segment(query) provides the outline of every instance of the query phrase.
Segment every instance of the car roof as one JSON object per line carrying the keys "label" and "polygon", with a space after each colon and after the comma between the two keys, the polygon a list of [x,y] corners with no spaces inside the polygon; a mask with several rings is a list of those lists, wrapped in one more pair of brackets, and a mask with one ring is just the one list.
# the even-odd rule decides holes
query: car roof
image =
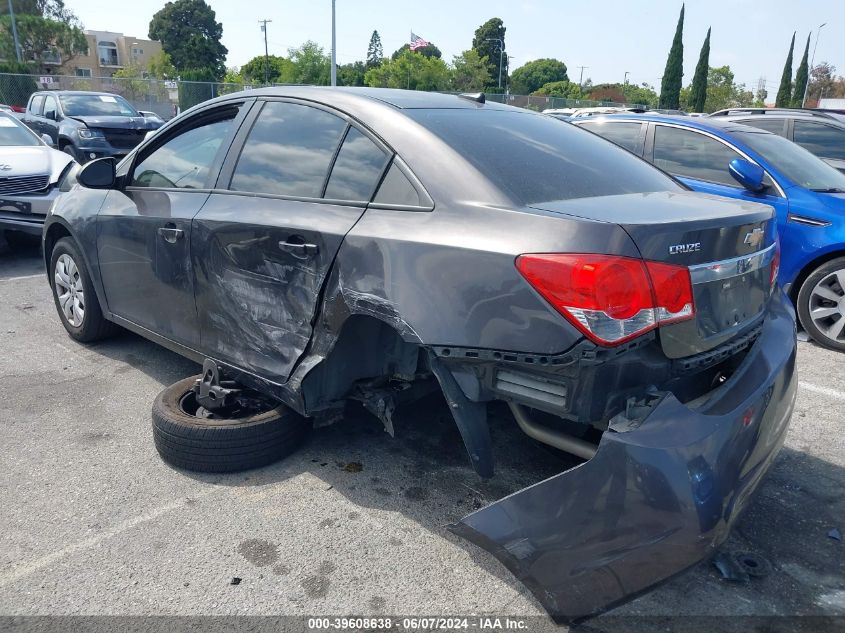
{"label": "car roof", "polygon": [[628,114],[616,114],[599,117],[592,117],[588,119],[576,120],[579,124],[589,121],[593,123],[604,120],[652,122],[666,123],[717,134],[737,132],[772,134],[771,132],[736,122],[730,119],[720,118],[659,115],[646,113],[642,114],[632,113]]}
{"label": "car roof", "polygon": [[78,95],[109,96],[121,96],[113,93],[95,91],[75,90],[41,90],[33,93],[33,95],[46,95],[50,94],[55,95]]}
{"label": "car roof", "polygon": [[760,118],[782,118],[811,119],[816,118],[838,123],[842,123],[842,115],[837,113],[819,110],[804,108],[734,108],[717,111],[707,116],[709,117],[753,119]]}

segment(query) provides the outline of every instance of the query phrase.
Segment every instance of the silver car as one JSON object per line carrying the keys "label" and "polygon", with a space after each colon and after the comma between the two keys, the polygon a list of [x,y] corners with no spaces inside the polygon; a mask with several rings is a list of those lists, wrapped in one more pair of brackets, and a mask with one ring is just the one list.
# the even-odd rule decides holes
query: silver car
{"label": "silver car", "polygon": [[10,113],[0,111],[0,230],[15,230],[40,235],[47,214],[53,202],[59,194],[60,184],[76,163],[71,156],[53,148]]}

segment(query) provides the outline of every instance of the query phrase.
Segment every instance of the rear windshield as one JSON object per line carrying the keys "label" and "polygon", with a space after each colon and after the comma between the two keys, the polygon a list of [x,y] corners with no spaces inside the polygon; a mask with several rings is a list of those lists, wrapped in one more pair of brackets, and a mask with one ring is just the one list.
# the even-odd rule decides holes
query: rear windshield
{"label": "rear windshield", "polygon": [[63,111],[66,116],[122,116],[139,117],[139,113],[123,98],[116,95],[74,94],[60,96]]}
{"label": "rear windshield", "polygon": [[829,165],[802,147],[782,137],[772,134],[741,131],[735,132],[736,136],[769,162],[784,176],[800,186],[814,191],[845,192],[845,175]]}
{"label": "rear windshield", "polygon": [[15,146],[36,146],[40,145],[39,140],[28,130],[14,120],[11,116],[0,114],[0,147]]}
{"label": "rear windshield", "polygon": [[441,138],[501,189],[517,204],[528,205],[546,201],[647,192],[682,190],[681,186],[661,171],[612,143],[576,126],[549,117],[515,111],[454,109],[406,110],[408,115]]}

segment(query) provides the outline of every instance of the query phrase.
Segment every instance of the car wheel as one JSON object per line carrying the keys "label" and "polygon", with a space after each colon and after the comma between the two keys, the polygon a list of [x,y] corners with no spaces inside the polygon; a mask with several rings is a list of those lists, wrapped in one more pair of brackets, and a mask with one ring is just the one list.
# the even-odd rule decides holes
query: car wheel
{"label": "car wheel", "polygon": [[224,413],[214,413],[200,406],[192,389],[198,376],[179,381],[160,392],[152,406],[152,424],[155,447],[165,461],[176,467],[197,472],[235,472],[264,466],[280,459],[295,450],[302,442],[310,429],[310,422],[283,405],[270,400],[251,390],[244,390],[236,403]]}
{"label": "car wheel", "polygon": [[50,281],[57,311],[66,330],[71,337],[80,342],[92,342],[108,337],[118,330],[117,326],[104,318],[84,261],[80,254],[76,244],[72,238],[66,237],[57,241],[51,254],[50,263]]}
{"label": "car wheel", "polygon": [[824,346],[834,350],[845,351],[845,256],[830,261],[819,267],[808,276],[801,287],[798,297],[798,313],[802,326],[815,341]]}

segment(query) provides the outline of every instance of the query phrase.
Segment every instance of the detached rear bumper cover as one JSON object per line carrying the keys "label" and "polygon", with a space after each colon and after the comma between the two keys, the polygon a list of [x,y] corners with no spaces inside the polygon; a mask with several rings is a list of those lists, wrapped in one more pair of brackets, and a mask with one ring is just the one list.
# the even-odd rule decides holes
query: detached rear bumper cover
{"label": "detached rear bumper cover", "polygon": [[722,542],[781,447],[794,405],[797,383],[794,373],[796,348],[794,315],[783,293],[778,293],[761,335],[737,372],[699,409],[691,410],[669,395],[662,400],[636,429],[605,432],[595,457],[584,464],[511,495],[463,518],[452,530],[497,556],[534,594],[557,622],[571,622],[594,616],[637,595],[708,556]]}

